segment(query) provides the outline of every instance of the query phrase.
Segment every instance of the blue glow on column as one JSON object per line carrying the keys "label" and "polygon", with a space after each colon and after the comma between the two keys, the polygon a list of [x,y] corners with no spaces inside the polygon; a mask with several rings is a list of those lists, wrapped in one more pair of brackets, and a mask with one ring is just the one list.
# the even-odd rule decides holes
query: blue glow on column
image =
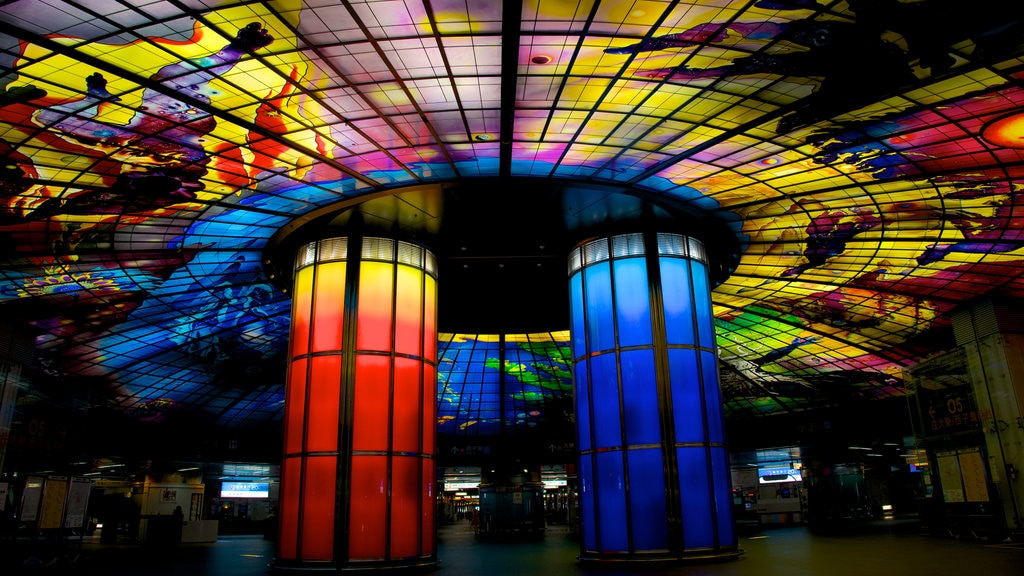
{"label": "blue glow on column", "polygon": [[582,531],[581,559],[647,560],[722,557],[738,553],[730,505],[730,483],[705,250],[700,241],[677,234],[627,234],[586,242],[570,254],[569,279],[576,418],[579,440]]}

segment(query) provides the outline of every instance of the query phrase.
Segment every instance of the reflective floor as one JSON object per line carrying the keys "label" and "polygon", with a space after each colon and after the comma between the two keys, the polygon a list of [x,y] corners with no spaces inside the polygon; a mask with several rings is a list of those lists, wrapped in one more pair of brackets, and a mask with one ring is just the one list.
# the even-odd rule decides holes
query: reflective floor
{"label": "reflective floor", "polygon": [[[857,576],[898,574],[1006,576],[1024,574],[1024,543],[991,543],[975,540],[959,540],[918,535],[915,530],[876,528],[868,532],[838,536],[816,536],[803,527],[783,527],[749,531],[741,536],[742,555],[738,560],[657,571],[587,566],[577,564],[578,543],[570,539],[564,528],[550,526],[542,542],[502,543],[483,543],[476,540],[468,523],[442,527],[439,531],[439,557],[442,563],[435,576],[502,576],[548,574],[583,576],[622,576],[632,574],[669,574],[681,576]],[[273,574],[267,565],[272,561],[273,543],[258,536],[222,536],[216,543],[182,545],[171,548],[100,544],[95,537],[73,543],[71,555],[59,561],[31,561],[11,571],[10,556],[0,559],[0,574],[82,574],[166,576],[263,576]]]}

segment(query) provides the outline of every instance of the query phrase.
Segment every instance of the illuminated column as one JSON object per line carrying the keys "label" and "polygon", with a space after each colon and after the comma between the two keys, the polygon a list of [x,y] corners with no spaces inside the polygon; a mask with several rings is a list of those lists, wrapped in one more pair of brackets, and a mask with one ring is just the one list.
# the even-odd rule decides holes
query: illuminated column
{"label": "illuminated column", "polygon": [[705,251],[702,242],[684,235],[653,233],[619,235],[586,242],[573,249],[569,260],[573,369],[580,462],[579,477],[582,521],[581,560],[676,561],[735,557],[738,553],[730,505],[730,472],[726,448]]}
{"label": "illuminated column", "polygon": [[321,240],[301,247],[295,265],[292,326],[284,421],[284,453],[282,467],[276,569],[352,570],[436,565],[434,506],[435,473],[436,319],[436,257],[414,244],[389,239],[350,237]]}

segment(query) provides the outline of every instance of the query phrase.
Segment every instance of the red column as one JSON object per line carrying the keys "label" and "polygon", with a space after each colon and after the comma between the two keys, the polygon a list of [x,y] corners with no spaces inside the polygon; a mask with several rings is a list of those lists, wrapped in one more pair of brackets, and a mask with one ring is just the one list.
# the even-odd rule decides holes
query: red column
{"label": "red column", "polygon": [[436,565],[434,506],[435,467],[436,313],[436,259],[421,246],[391,239],[351,237],[321,240],[302,247],[296,260],[288,379],[286,388],[279,530],[275,567],[279,569],[402,567]]}

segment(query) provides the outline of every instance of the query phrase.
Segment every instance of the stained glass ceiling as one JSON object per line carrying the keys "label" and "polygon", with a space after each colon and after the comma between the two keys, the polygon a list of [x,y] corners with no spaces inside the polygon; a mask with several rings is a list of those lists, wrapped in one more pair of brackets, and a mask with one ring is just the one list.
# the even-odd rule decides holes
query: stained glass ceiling
{"label": "stained glass ceiling", "polygon": [[[482,195],[515,197],[515,189],[482,183],[532,179],[592,207],[611,194],[640,199],[728,226],[738,247],[713,295],[728,415],[737,416],[797,412],[846,397],[886,398],[902,395],[905,368],[953,344],[943,334],[951,311],[980,296],[1019,298],[1024,295],[1021,209],[1024,4],[1003,1],[793,0],[522,0],[240,1],[12,0],[0,4],[0,306],[14,333],[31,338],[35,351],[25,377],[32,373],[104,383],[98,400],[129,415],[151,418],[182,411],[232,428],[279,419],[290,305],[265,266],[265,250],[279,230],[331,206],[455,183]],[[533,393],[559,398],[566,390],[533,382],[498,399],[482,380],[448,375],[439,384],[439,406],[452,399],[452,381],[479,387],[494,413],[440,412],[456,423],[530,420],[530,408],[515,402]],[[446,336],[454,346],[441,364],[464,362],[455,350],[489,340],[475,336]],[[507,231],[501,209],[474,215]],[[540,228],[527,221],[516,229],[527,239]],[[470,240],[495,243],[478,224]],[[444,221],[440,205],[423,211]]]}

